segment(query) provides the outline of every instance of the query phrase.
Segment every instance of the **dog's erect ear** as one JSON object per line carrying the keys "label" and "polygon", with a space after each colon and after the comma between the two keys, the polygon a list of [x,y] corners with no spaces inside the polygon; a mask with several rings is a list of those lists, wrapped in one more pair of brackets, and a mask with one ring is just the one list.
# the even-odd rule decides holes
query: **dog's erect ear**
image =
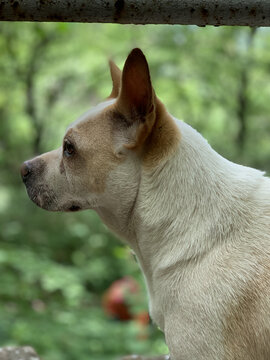
{"label": "dog's erect ear", "polygon": [[121,77],[122,73],[121,71],[115,63],[111,60],[109,60],[110,71],[113,85],[112,91],[109,97],[110,98],[117,98],[119,94],[121,82]]}
{"label": "dog's erect ear", "polygon": [[122,76],[120,95],[117,101],[117,106],[120,112],[121,112],[132,121],[132,117],[138,118],[144,121],[146,116],[154,110],[154,93],[152,88],[149,69],[145,56],[140,49],[133,49],[129,55],[125,63]]}
{"label": "dog's erect ear", "polygon": [[123,71],[121,82],[120,93],[116,102],[116,111],[121,114],[127,126],[127,137],[129,140],[125,145],[125,147],[132,149],[138,148],[142,146],[152,130],[156,118],[155,111],[155,105],[156,99],[154,91],[151,84],[150,74],[146,58],[140,49],[133,49],[126,60]]}

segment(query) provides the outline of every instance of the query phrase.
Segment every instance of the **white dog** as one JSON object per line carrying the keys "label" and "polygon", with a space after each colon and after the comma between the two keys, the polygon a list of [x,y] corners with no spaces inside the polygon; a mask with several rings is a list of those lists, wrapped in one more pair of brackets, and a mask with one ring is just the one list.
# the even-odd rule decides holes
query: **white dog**
{"label": "white dog", "polygon": [[60,148],[23,163],[21,171],[30,198],[42,208],[53,211],[73,211],[83,209],[94,209],[108,226],[131,246],[135,252],[146,281],[149,297],[150,314],[153,320],[164,332],[172,360],[270,360],[270,180],[259,171],[232,163],[215,152],[203,137],[187,124],[172,117],[157,98],[152,87],[147,62],[142,52],[135,48],[127,58],[122,75],[114,63],[110,63],[113,87],[110,97],[69,126]]}

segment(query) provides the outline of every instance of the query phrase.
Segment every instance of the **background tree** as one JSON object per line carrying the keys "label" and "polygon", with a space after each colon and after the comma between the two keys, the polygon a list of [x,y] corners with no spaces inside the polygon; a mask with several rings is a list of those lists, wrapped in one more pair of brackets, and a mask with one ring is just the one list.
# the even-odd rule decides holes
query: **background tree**
{"label": "background tree", "polygon": [[[121,67],[129,51],[136,46],[141,47],[149,60],[153,82],[158,95],[164,102],[171,113],[189,123],[204,135],[215,149],[228,159],[269,171],[270,136],[270,80],[270,31],[262,28],[252,32],[249,28],[205,28],[172,26],[131,26],[87,24],[70,24],[0,23],[0,259],[0,345],[32,344],[44,360],[110,360],[127,353],[166,353],[162,333],[149,325],[142,340],[140,325],[135,321],[118,322],[107,316],[102,307],[104,294],[113,282],[127,275],[132,277],[144,288],[140,272],[129,250],[112,235],[91,210],[74,214],[49,213],[37,208],[27,197],[19,175],[20,163],[40,152],[60,146],[66,126],[90,107],[103,99],[110,93],[111,87],[107,58],[112,57]],[[126,301],[133,318],[147,309],[147,295],[139,291],[136,296],[129,296]]]}

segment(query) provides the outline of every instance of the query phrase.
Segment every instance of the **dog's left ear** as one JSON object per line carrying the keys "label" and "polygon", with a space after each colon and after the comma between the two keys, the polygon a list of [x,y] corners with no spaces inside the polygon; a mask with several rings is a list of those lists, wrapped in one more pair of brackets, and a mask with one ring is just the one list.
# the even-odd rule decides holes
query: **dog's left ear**
{"label": "dog's left ear", "polygon": [[109,64],[110,70],[113,86],[112,91],[109,97],[110,98],[117,98],[119,94],[120,91],[121,81],[122,72],[121,71],[115,63],[111,60],[109,60]]}
{"label": "dog's left ear", "polygon": [[117,109],[124,117],[129,125],[137,128],[135,142],[128,147],[135,147],[143,142],[149,134],[153,126],[155,119],[155,94],[151,83],[150,74],[147,61],[142,51],[136,48],[132,50],[127,59],[124,66],[121,82],[120,94],[119,95],[116,104]]}

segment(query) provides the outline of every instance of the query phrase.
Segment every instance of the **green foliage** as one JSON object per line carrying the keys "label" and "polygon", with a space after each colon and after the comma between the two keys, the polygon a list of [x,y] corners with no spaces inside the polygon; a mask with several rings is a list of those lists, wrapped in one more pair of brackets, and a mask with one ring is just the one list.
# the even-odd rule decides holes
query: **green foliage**
{"label": "green foliage", "polygon": [[[255,33],[247,28],[205,28],[173,26],[130,26],[95,24],[59,24],[1,23],[0,28],[0,272],[0,345],[13,344],[32,344],[45,360],[113,359],[127,353],[166,353],[162,334],[151,325],[146,329],[147,337],[141,335],[141,330],[135,321],[121,323],[108,318],[101,306],[103,294],[113,281],[127,275],[134,276],[144,289],[142,277],[130,251],[119,242],[100,221],[94,212],[88,211],[76,214],[47,213],[30,202],[19,176],[20,163],[38,153],[60,146],[66,126],[88,108],[108,95],[112,89],[106,59],[112,56],[121,67],[130,48],[138,46],[143,49],[149,60],[153,81],[158,95],[174,115],[185,120],[200,131],[220,153],[232,160],[269,171],[270,167],[268,159],[270,151],[269,133],[270,127],[269,117],[270,109],[269,94],[270,34],[268,29],[258,29]],[[147,308],[147,296],[145,294],[129,300],[134,313]]]}

